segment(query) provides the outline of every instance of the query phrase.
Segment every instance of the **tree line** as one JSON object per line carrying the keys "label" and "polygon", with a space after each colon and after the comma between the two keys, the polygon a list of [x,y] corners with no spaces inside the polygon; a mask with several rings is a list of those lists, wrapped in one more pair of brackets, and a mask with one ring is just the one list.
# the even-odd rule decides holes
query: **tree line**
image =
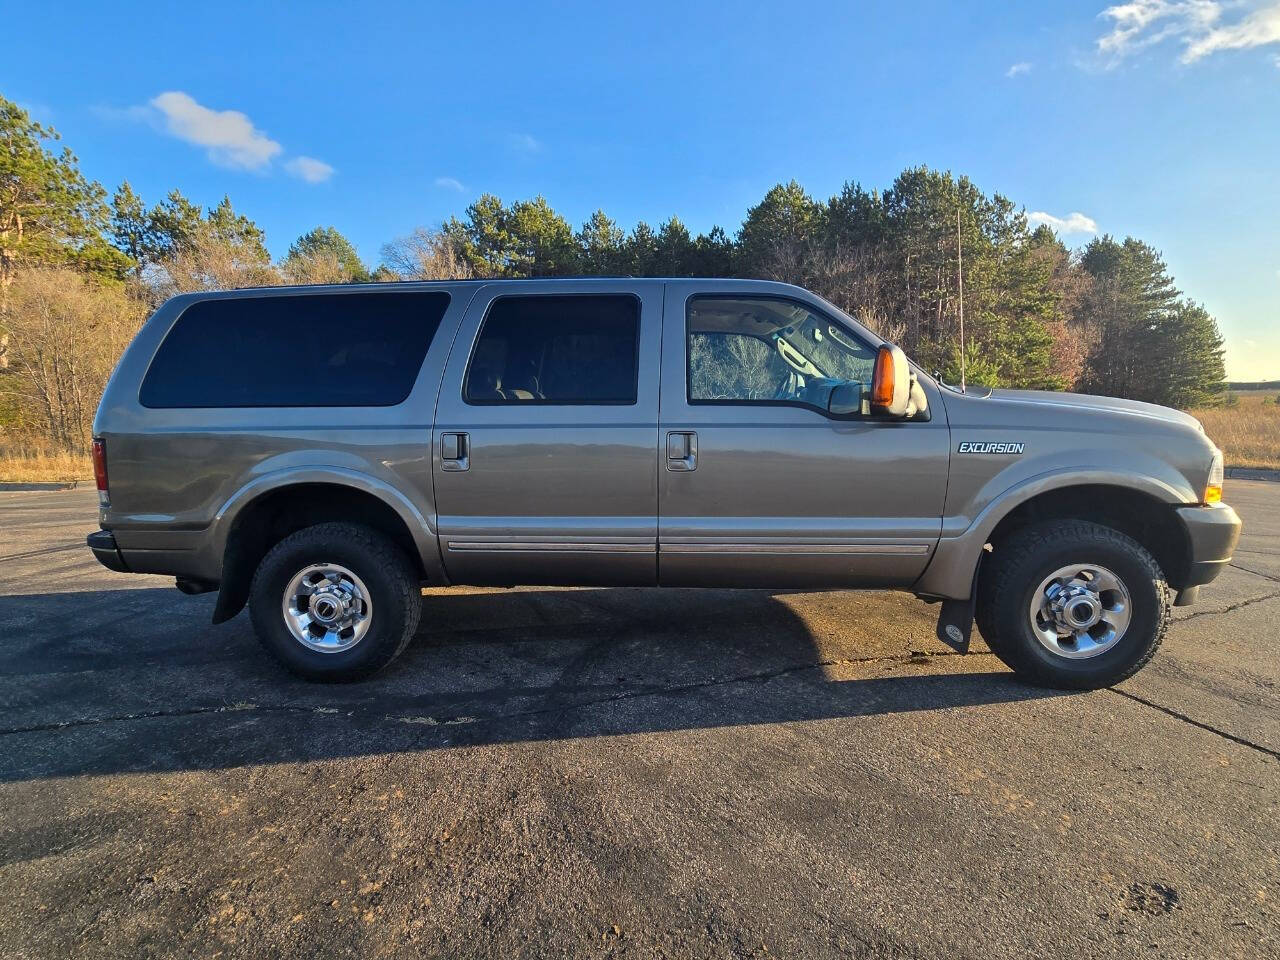
{"label": "tree line", "polygon": [[[1134,237],[1099,236],[1072,251],[1046,225],[1031,226],[1023,209],[999,193],[986,194],[967,178],[921,166],[904,170],[887,189],[869,189],[854,181],[823,201],[794,181],[772,187],[732,234],[719,226],[695,235],[675,215],[654,227],[643,221],[626,230],[600,209],[576,229],[541,196],[508,204],[488,193],[437,227],[423,227],[384,245],[379,265],[367,265],[337,228],[321,225],[298,237],[283,257],[273,261],[261,229],[226,199],[204,209],[176,190],[150,205],[126,181],[111,194],[81,173],[77,159],[52,130],[0,96],[0,431],[0,442],[35,438],[75,452],[85,448],[94,407],[116,358],[149,309],[175,293],[274,284],[587,275],[759,277],[798,284],[822,295],[954,383],[963,360],[969,382],[1008,387],[1080,390],[1188,408],[1217,402],[1224,378],[1223,342],[1213,316],[1178,289],[1157,249]],[[960,353],[958,259],[964,267],[964,357]]]}

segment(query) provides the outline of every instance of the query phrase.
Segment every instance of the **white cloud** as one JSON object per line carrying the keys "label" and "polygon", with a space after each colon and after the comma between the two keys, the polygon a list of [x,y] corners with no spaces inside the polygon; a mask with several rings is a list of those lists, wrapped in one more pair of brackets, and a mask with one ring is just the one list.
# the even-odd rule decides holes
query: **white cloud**
{"label": "white cloud", "polygon": [[285,163],[286,170],[292,175],[309,183],[318,183],[328,180],[335,171],[331,165],[314,158],[300,155],[291,159]]}
{"label": "white cloud", "polygon": [[463,192],[467,189],[460,181],[455,178],[446,176],[441,176],[434,179],[434,185],[437,187],[450,190],[457,192]]}
{"label": "white cloud", "polygon": [[150,105],[163,114],[168,132],[185,141],[207,148],[210,159],[219,165],[255,170],[269,166],[273,158],[283,151],[281,145],[256,128],[245,114],[234,110],[213,110],[200,104],[189,95],[178,91],[168,91],[150,100]]}
{"label": "white cloud", "polygon": [[1196,23],[1203,30],[1216,19],[1221,11],[1214,0],[1132,0],[1126,3],[1105,8],[1098,17],[1112,21],[1112,31],[1097,40],[1097,50],[1115,64],[1129,55],[1179,33],[1183,33]]}
{"label": "white cloud", "polygon": [[[245,113],[234,110],[214,110],[199,103],[186,92],[167,91],[151,99],[147,105],[118,108],[100,105],[90,108],[103,121],[145,122],[186,142],[206,148],[209,159],[218,165],[253,171],[266,171],[285,153],[282,145],[257,128]],[[334,173],[334,166],[313,157],[298,154],[285,161],[282,166],[290,175],[311,184],[327,181]]]}
{"label": "white cloud", "polygon": [[1028,223],[1034,226],[1045,224],[1052,228],[1055,232],[1065,234],[1095,234],[1099,232],[1096,222],[1090,217],[1080,212],[1072,212],[1063,217],[1059,217],[1040,211],[1036,211],[1027,215]]}
{"label": "white cloud", "polygon": [[1032,64],[1028,62],[1019,62],[1010,66],[1006,72],[1006,77],[1013,78],[1027,73],[1031,70]]}
{"label": "white cloud", "polygon": [[[1105,8],[1098,16],[1111,22],[1111,30],[1095,42],[1099,53],[1111,67],[1140,51],[1171,39],[1179,40],[1184,48],[1179,59],[1186,65],[1219,51],[1245,49],[1280,43],[1280,0],[1131,0]],[[1248,10],[1230,23],[1223,23],[1223,14],[1243,8]]]}
{"label": "white cloud", "polygon": [[1189,42],[1181,58],[1184,63],[1193,62],[1218,51],[1244,49],[1280,43],[1280,3],[1273,3],[1253,12],[1235,24],[1210,30],[1207,34]]}
{"label": "white cloud", "polygon": [[513,133],[508,136],[509,145],[516,150],[528,153],[534,153],[540,151],[542,147],[542,143],[529,133]]}

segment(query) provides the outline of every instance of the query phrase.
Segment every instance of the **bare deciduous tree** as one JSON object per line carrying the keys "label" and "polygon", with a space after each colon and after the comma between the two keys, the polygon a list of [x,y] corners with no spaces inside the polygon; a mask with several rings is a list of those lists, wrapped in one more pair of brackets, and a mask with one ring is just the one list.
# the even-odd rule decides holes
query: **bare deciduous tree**
{"label": "bare deciduous tree", "polygon": [[784,234],[763,238],[757,242],[755,254],[756,268],[761,277],[801,286],[805,283],[814,252],[814,244],[807,239]]}
{"label": "bare deciduous tree", "polygon": [[420,227],[407,236],[399,238],[382,246],[382,256],[387,265],[403,280],[430,280],[469,279],[474,275],[470,264],[458,251],[454,242],[444,232]]}
{"label": "bare deciduous tree", "polygon": [[284,281],[293,284],[339,284],[348,282],[352,279],[336,254],[330,251],[319,251],[305,257],[298,257],[286,260],[281,264],[280,272]]}
{"label": "bare deciduous tree", "polygon": [[0,392],[15,403],[18,430],[27,435],[17,438],[47,442],[80,455],[88,450],[94,413],[115,362],[138,329],[143,316],[143,305],[129,298],[121,285],[102,285],[73,270],[64,268],[18,270],[10,291],[10,310],[0,322],[0,334],[9,337],[7,370],[0,372]]}
{"label": "bare deciduous tree", "polygon": [[776,394],[781,379],[786,377],[786,366],[769,346],[755,337],[736,334],[711,335],[694,333],[689,338],[689,354],[690,374],[693,395],[699,399],[769,399]]}
{"label": "bare deciduous tree", "polygon": [[883,250],[872,246],[861,246],[856,248],[813,249],[807,257],[807,282],[809,287],[891,342],[903,343],[907,332],[907,325],[893,301],[892,281]]}
{"label": "bare deciduous tree", "polygon": [[281,277],[260,248],[226,239],[210,232],[194,238],[181,249],[147,273],[147,280],[159,301],[179,293],[265,286],[281,283]]}

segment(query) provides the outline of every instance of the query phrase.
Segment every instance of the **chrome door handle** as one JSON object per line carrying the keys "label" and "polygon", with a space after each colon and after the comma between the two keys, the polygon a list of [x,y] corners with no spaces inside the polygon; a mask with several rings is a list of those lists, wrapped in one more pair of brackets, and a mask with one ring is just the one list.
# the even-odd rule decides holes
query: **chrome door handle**
{"label": "chrome door handle", "polygon": [[441,465],[443,471],[466,471],[469,467],[469,434],[461,432],[446,432],[441,434]]}
{"label": "chrome door handle", "polygon": [[666,465],[669,471],[678,472],[690,472],[696,469],[697,461],[697,434],[693,432],[670,432],[666,434],[667,444],[667,452]]}

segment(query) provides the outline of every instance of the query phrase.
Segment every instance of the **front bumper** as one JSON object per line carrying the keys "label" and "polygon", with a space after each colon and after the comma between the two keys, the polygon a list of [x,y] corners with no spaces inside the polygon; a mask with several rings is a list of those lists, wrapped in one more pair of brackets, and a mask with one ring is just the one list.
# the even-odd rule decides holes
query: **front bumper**
{"label": "front bumper", "polygon": [[130,572],[123,559],[112,533],[106,530],[100,530],[87,536],[87,544],[97,560],[105,567],[115,572]]}
{"label": "front bumper", "polygon": [[1242,522],[1234,510],[1224,503],[1203,506],[1190,506],[1178,508],[1177,513],[1185,531],[1190,548],[1189,563],[1184,583],[1180,585],[1184,590],[1197,587],[1213,581],[1230,561],[1241,534]]}

